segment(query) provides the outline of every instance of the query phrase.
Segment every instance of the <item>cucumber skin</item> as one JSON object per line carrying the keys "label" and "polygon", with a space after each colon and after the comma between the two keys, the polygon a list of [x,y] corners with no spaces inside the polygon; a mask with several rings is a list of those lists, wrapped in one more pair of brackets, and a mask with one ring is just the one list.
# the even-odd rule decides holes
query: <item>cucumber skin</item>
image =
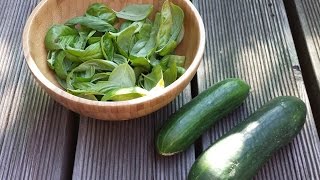
{"label": "cucumber skin", "polygon": [[171,115],[157,135],[155,142],[157,152],[162,155],[171,155],[185,150],[193,144],[196,139],[197,139],[216,122],[242,104],[243,101],[245,100],[249,93],[250,87],[247,83],[239,79],[227,79],[217,83],[201,93],[195,98],[186,104],[175,113]]}
{"label": "cucumber skin", "polygon": [[303,101],[295,97],[284,96],[276,98],[270,101],[245,120],[238,125],[218,140],[199,157],[192,166],[188,176],[188,180],[226,180],[244,180],[251,179],[273,154],[277,150],[291,141],[300,131],[305,123],[306,111],[306,107]]}

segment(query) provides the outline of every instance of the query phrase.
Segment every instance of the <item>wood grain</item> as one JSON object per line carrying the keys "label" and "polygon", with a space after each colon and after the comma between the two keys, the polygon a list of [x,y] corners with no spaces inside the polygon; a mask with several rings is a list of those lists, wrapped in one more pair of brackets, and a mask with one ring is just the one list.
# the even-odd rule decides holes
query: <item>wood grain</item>
{"label": "wood grain", "polygon": [[308,94],[310,98],[310,102],[314,113],[314,117],[318,130],[320,130],[320,111],[318,111],[320,104],[320,50],[320,21],[319,23],[320,15],[319,11],[320,5],[320,1],[314,0],[293,0],[295,1],[284,0],[288,14],[290,24],[292,31],[295,44],[300,61],[302,71]]}
{"label": "wood grain", "polygon": [[30,0],[26,1],[0,1],[0,104],[0,179],[66,179],[71,177],[70,167],[73,161],[71,152],[73,132],[76,128],[69,111],[59,105],[46,95],[35,82],[27,66],[23,56],[21,41],[23,29],[26,19],[36,5],[37,0]]}
{"label": "wood grain", "polygon": [[148,180],[152,179],[157,180],[185,180],[188,172],[195,158],[193,145],[186,152],[170,157],[162,157],[155,152],[154,143],[154,137],[160,126],[167,118],[173,112],[191,99],[190,87],[188,86],[175,100],[167,106],[156,112],[144,117],[130,121],[120,122],[106,122],[90,119],[85,117],[81,117],[73,177],[73,179],[125,179]]}
{"label": "wood grain", "polygon": [[202,137],[203,149],[205,149],[220,136],[228,131],[238,123],[266,102],[274,97],[284,95],[294,95],[303,99],[308,106],[308,110],[307,121],[301,133],[288,145],[277,152],[260,171],[257,175],[255,179],[288,179],[292,180],[297,179],[320,179],[320,144],[313,117],[311,112],[302,77],[284,6],[282,1],[273,0],[269,1],[265,0],[249,0],[239,1],[235,0],[225,1],[216,0],[206,1],[195,0],[194,2],[203,18],[206,27],[207,41],[205,53],[203,61],[198,71],[198,75],[199,93],[209,87],[214,83],[229,77],[239,77],[245,80],[250,84],[252,89],[249,97],[239,109],[213,127],[210,131]]}
{"label": "wood grain", "polygon": [[163,1],[145,0],[132,0],[114,1],[94,0],[96,1],[80,0],[76,1],[72,0],[43,0],[34,10],[29,18],[24,30],[23,41],[24,53],[28,64],[33,74],[45,91],[54,99],[66,107],[74,111],[92,118],[107,120],[127,120],[143,116],[151,113],[161,108],[170,102],[186,87],[193,77],[200,63],[204,50],[205,38],[205,34],[202,20],[196,9],[189,1],[183,0],[172,0],[172,2],[180,6],[183,10],[185,14],[184,19],[184,33],[185,37],[176,50],[176,54],[186,56],[185,68],[187,69],[184,74],[169,86],[156,92],[147,94],[147,96],[127,101],[109,102],[101,102],[84,99],[73,95],[61,89],[58,83],[55,79],[54,73],[49,68],[47,64],[47,54],[44,43],[46,33],[53,24],[62,23],[75,16],[82,16],[90,4],[94,2],[106,2],[110,8],[119,9],[130,3],[150,3],[154,4],[154,11],[158,11]]}

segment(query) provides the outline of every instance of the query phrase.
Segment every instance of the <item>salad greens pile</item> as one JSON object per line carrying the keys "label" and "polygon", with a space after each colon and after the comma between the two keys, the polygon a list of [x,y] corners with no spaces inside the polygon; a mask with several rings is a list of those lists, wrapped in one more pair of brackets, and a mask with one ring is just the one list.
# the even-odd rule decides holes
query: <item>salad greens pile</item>
{"label": "salad greens pile", "polygon": [[84,16],[76,17],[67,21],[65,24],[53,25],[46,34],[45,41],[45,45],[48,52],[48,65],[55,72],[57,80],[63,88],[73,95],[92,100],[109,101],[117,101],[128,100],[144,96],[157,90],[165,87],[171,84],[185,72],[184,66],[185,60],[184,56],[173,55],[173,53],[178,44],[182,41],[184,34],[183,19],[184,21],[184,11],[179,7],[168,0],[163,3],[161,12],[156,13],[153,21],[148,18],[153,10],[153,6],[148,4],[133,4],[127,6],[119,12],[113,10],[101,3],[96,3],[89,6]]}

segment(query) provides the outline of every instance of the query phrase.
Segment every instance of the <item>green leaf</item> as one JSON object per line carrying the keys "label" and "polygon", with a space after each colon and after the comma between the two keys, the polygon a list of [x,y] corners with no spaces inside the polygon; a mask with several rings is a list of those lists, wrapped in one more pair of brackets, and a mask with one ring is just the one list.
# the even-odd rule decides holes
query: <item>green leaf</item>
{"label": "green leaf", "polygon": [[174,64],[171,64],[169,68],[163,73],[163,75],[165,86],[167,86],[173,83],[177,78],[177,67],[175,62],[172,63]]}
{"label": "green leaf", "polygon": [[105,59],[110,60],[108,61],[112,61],[114,57],[114,51],[115,51],[113,43],[111,37],[106,33],[105,35],[101,37],[101,42],[100,40],[103,56],[104,54]]}
{"label": "green leaf", "polygon": [[[172,19],[172,25],[170,28],[170,38],[165,37],[167,38],[160,39],[160,44],[159,42],[158,47],[156,53],[160,54],[162,56],[166,55],[172,52],[177,46],[181,41],[183,37],[184,33],[183,24],[184,17],[184,13],[182,9],[178,6],[171,3],[169,7],[171,11]],[[166,27],[168,26],[163,25]]]}
{"label": "green leaf", "polygon": [[110,24],[105,21],[98,18],[99,17],[91,16],[79,16],[81,17],[76,17],[67,21],[65,24],[65,25],[70,26],[74,26],[79,24],[83,26],[87,27],[100,32],[116,32],[116,29]]}
{"label": "green leaf", "polygon": [[75,77],[75,82],[87,82],[91,81],[91,80],[95,73],[95,68],[94,66],[90,66],[91,67],[86,70],[87,71],[78,72],[74,73]]}
{"label": "green leaf", "polygon": [[87,43],[90,45],[94,44],[101,41],[101,37],[91,37],[89,38]]}
{"label": "green leaf", "polygon": [[111,72],[106,72],[108,73],[98,73],[94,75],[91,79],[91,83],[92,81],[93,83],[97,81],[107,81],[109,79]]}
{"label": "green leaf", "polygon": [[132,43],[137,26],[133,25],[130,26],[122,31],[116,34],[111,34],[112,36],[116,38],[116,43],[119,51],[123,56],[128,57],[129,57],[129,53],[131,49]]}
{"label": "green leaf", "polygon": [[121,25],[119,29],[119,31],[121,31],[129,27],[129,26],[134,22],[130,21],[126,20],[128,21],[124,21]]}
{"label": "green leaf", "polygon": [[[133,68],[135,75],[137,81],[140,87],[139,80],[139,79],[142,73],[148,73],[148,71],[146,71],[146,69],[140,66],[135,67]],[[142,85],[141,87],[143,87]],[[143,76],[142,77],[143,79]]]}
{"label": "green leaf", "polygon": [[114,58],[113,61],[114,62],[119,65],[124,63],[128,63],[127,58],[126,58],[123,56],[118,54],[114,54]]}
{"label": "green leaf", "polygon": [[47,57],[47,63],[50,69],[54,70],[54,64],[56,60],[57,56],[59,53],[59,51],[49,51]]}
{"label": "green leaf", "polygon": [[164,76],[165,86],[167,86],[174,82],[177,78],[181,76],[184,72],[185,71],[183,67],[185,63],[185,56],[171,55],[166,55],[161,59],[160,64],[164,72]]}
{"label": "green leaf", "polygon": [[144,86],[144,78],[143,74],[140,73],[140,74],[137,81],[138,86],[140,86],[140,87],[145,89]]}
{"label": "green leaf", "polygon": [[178,45],[176,41],[174,40],[169,40],[169,42],[160,50],[159,50],[155,52],[162,56],[164,56],[171,53],[177,46]]}
{"label": "green leaf", "polygon": [[186,58],[185,56],[173,55],[167,55],[165,56],[161,59],[160,64],[162,68],[164,71],[174,63],[175,65],[176,63],[176,66],[180,67],[184,67],[185,62]]}
{"label": "green leaf", "polygon": [[150,63],[152,67],[155,67],[159,65],[160,64],[160,60],[157,59],[154,53],[150,58]]}
{"label": "green leaf", "polygon": [[164,83],[162,70],[161,66],[157,66],[155,67],[154,67],[151,73],[147,75],[144,75],[144,88],[147,90],[151,90],[155,88],[164,88]]}
{"label": "green leaf", "polygon": [[91,68],[94,68],[97,73],[97,71],[102,72],[110,72],[117,67],[117,64],[113,63],[115,62],[104,60],[90,60],[81,64],[77,67],[72,70],[68,75],[66,80],[68,89],[74,89],[73,84],[75,81],[77,73],[85,72],[86,71],[91,70]]}
{"label": "green leaf", "polygon": [[134,72],[130,65],[126,63],[122,64],[121,64],[113,70],[109,78],[109,81],[119,84],[117,85],[122,88],[131,87],[135,86],[135,84],[136,80]]}
{"label": "green leaf", "polygon": [[60,78],[56,75],[57,76],[55,76],[57,81],[61,87],[65,90],[67,90],[67,85],[66,81]]}
{"label": "green leaf", "polygon": [[[156,44],[157,34],[159,30],[160,22],[160,15],[161,14],[157,13],[155,19],[155,21],[152,28],[149,36],[145,34],[145,38],[142,38],[141,36],[141,40],[138,41],[131,50],[130,55],[130,56],[133,60],[134,57],[149,57],[155,52],[156,48]],[[146,31],[145,33],[147,33]]]}
{"label": "green leaf", "polygon": [[100,81],[96,83],[88,82],[86,82],[74,83],[74,87],[77,88],[76,90],[72,89],[68,89],[69,92],[75,95],[83,94],[84,95],[104,95],[110,91],[114,89],[119,88],[115,83],[108,81]]}
{"label": "green leaf", "polygon": [[102,97],[101,101],[122,101],[129,100],[145,96],[148,94],[148,91],[139,87],[128,87],[130,88],[125,88],[117,89],[110,91],[104,96]]}
{"label": "green leaf", "polygon": [[121,11],[116,13],[117,17],[120,18],[132,21],[140,21],[146,19],[152,11],[153,9],[153,5],[147,4],[131,4],[122,9]]}
{"label": "green leaf", "polygon": [[152,30],[152,24],[144,23],[141,28],[139,32],[139,33],[136,34],[137,41],[138,40],[142,40],[140,39],[147,40],[150,38],[150,34]]}
{"label": "green leaf", "polygon": [[81,30],[83,31],[79,31],[79,35],[75,40],[74,44],[73,44],[69,46],[72,47],[76,49],[85,49],[85,47],[87,43],[88,40],[94,35],[96,31],[95,30],[89,31],[85,31]]}
{"label": "green leaf", "polygon": [[177,67],[177,76],[179,77],[183,75],[186,71],[185,68],[181,67]]}
{"label": "green leaf", "polygon": [[79,94],[76,96],[78,96],[85,99],[96,101],[98,101],[98,99],[93,95],[92,95]]}
{"label": "green leaf", "polygon": [[46,34],[45,39],[45,45],[48,51],[49,50],[56,50],[63,49],[74,41],[75,38],[77,37],[78,33],[77,31],[67,26],[63,25],[53,25]]}
{"label": "green leaf", "polygon": [[168,0],[167,0],[163,3],[161,13],[161,18],[159,30],[157,36],[157,49],[161,49],[166,45],[170,38],[171,34],[171,29],[173,25],[173,19],[171,11],[170,1]]}
{"label": "green leaf", "polygon": [[87,10],[86,12],[86,16],[93,16],[97,17],[102,20],[106,21],[107,23],[114,24],[116,20],[116,13],[111,9],[104,4],[100,3],[95,3],[91,5],[90,5]]}
{"label": "green leaf", "polygon": [[72,56],[67,56],[70,60],[77,61],[77,59],[81,60],[82,61],[87,61],[93,59],[101,59],[104,57],[102,53],[101,46],[100,42],[93,44],[88,46],[85,50],[72,48],[73,47],[67,47],[65,51],[67,55],[71,55]]}
{"label": "green leaf", "polygon": [[130,60],[132,66],[135,67],[141,67],[145,69],[145,71],[149,71],[151,68],[151,66],[149,62],[146,58],[141,57],[139,58],[129,59],[129,62]]}
{"label": "green leaf", "polygon": [[56,59],[54,65],[54,69],[56,74],[60,79],[65,80],[67,77],[67,69],[64,62],[65,58],[66,55],[65,55],[64,51],[61,51],[57,54]]}

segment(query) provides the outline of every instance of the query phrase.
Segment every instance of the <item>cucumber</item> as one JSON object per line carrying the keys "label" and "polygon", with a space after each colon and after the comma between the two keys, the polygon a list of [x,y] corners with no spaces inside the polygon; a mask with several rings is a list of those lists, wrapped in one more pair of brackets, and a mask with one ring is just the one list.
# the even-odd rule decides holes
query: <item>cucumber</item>
{"label": "cucumber", "polygon": [[300,131],[305,122],[306,112],[306,107],[303,101],[295,97],[284,96],[276,98],[270,101],[253,114],[246,120],[242,122],[218,140],[196,160],[191,169],[188,176],[188,180],[218,180],[222,179],[235,180],[244,180],[251,179],[265,162],[269,159],[274,152],[291,141]]}
{"label": "cucumber", "polygon": [[227,79],[214,85],[201,93],[195,98],[181,108],[168,119],[163,126],[156,137],[155,144],[157,152],[162,155],[171,155],[183,151],[193,144],[195,140],[199,138],[202,134],[216,122],[242,104],[242,103],[248,95],[250,88],[248,84],[239,79]]}

